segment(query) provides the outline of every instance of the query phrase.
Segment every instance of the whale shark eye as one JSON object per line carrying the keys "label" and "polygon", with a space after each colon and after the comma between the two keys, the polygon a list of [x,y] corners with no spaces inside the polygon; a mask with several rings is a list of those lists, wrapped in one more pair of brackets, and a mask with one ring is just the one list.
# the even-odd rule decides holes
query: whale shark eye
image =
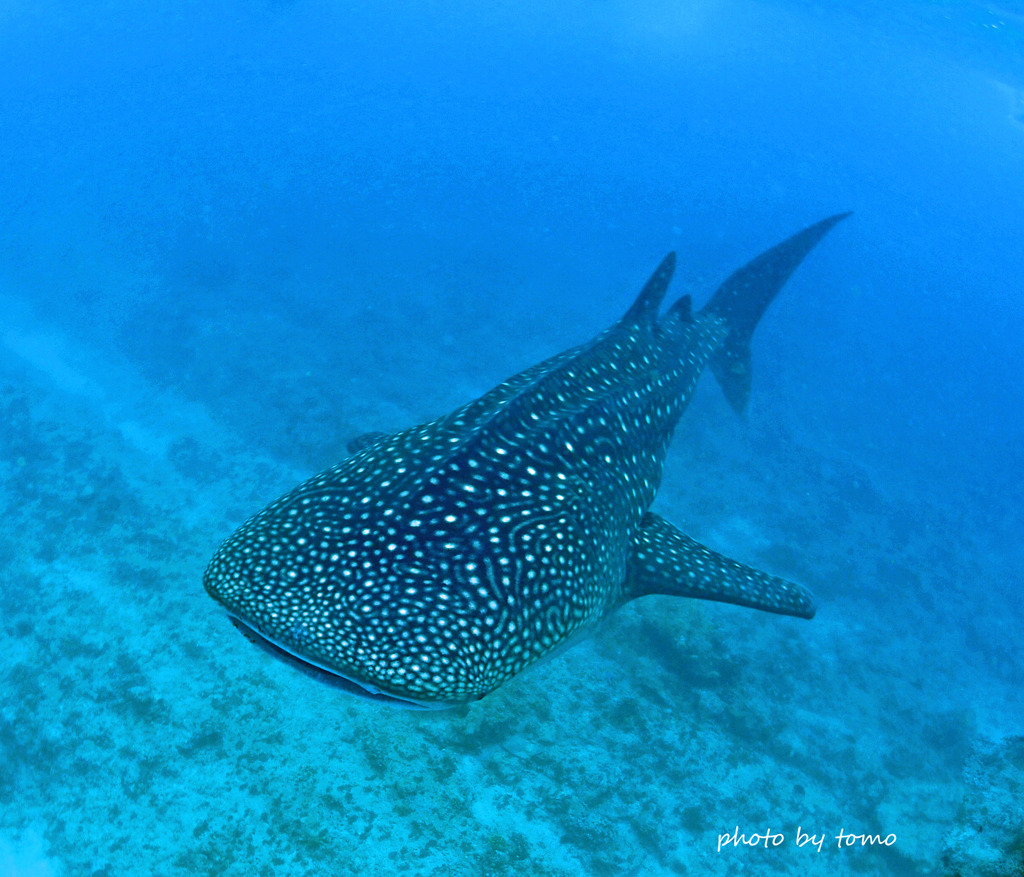
{"label": "whale shark eye", "polygon": [[287,638],[296,643],[302,645],[313,643],[315,639],[308,626],[304,623],[300,622],[296,622],[287,629]]}
{"label": "whale shark eye", "polygon": [[393,575],[397,578],[420,578],[427,574],[427,571],[421,566],[415,563],[407,562],[396,562],[391,569]]}

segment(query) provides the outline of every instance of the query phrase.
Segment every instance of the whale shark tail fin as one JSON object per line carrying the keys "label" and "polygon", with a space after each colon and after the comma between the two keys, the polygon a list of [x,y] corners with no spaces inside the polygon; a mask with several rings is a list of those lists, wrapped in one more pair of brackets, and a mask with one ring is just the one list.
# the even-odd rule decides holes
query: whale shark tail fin
{"label": "whale shark tail fin", "polygon": [[769,305],[801,262],[835,225],[851,214],[847,212],[832,216],[813,224],[753,259],[726,279],[700,312],[721,318],[730,330],[727,337],[711,357],[709,365],[730,405],[741,415],[745,410],[750,396],[751,376],[750,341],[756,326]]}

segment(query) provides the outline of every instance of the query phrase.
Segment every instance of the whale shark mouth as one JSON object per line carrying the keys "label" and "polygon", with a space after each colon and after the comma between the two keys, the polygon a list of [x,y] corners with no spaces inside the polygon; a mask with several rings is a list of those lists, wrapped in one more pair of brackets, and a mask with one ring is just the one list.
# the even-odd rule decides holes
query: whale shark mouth
{"label": "whale shark mouth", "polygon": [[307,658],[287,646],[268,637],[246,621],[233,614],[229,614],[230,621],[249,641],[271,656],[282,661],[317,681],[362,699],[389,704],[400,708],[417,709],[438,709],[450,705],[421,702],[386,693],[372,684],[355,679]]}

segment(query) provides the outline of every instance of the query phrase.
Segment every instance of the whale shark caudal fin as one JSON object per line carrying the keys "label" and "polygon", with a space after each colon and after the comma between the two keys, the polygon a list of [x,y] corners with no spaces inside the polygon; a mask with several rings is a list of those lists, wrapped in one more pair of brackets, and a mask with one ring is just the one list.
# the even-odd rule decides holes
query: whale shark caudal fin
{"label": "whale shark caudal fin", "polygon": [[852,214],[846,212],[829,217],[806,228],[749,262],[726,279],[700,312],[722,318],[730,330],[728,336],[708,362],[729,403],[737,413],[743,414],[750,396],[751,373],[750,340],[760,318],[787,280],[807,255],[835,225]]}
{"label": "whale shark caudal fin", "polygon": [[729,603],[774,613],[812,619],[816,610],[812,596],[799,585],[757,570],[712,551],[684,534],[660,516],[649,512],[644,517],[634,543],[633,553],[628,565],[624,593],[626,601],[654,593]]}

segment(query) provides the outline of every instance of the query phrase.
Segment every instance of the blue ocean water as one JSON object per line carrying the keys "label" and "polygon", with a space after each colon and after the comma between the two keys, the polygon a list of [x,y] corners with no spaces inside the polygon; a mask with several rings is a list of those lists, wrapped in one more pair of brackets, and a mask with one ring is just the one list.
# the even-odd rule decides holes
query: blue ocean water
{"label": "blue ocean water", "polygon": [[[798,0],[337,3],[301,1],[13,3],[0,9],[0,498],[0,655],[0,875],[157,874],[1003,874],[1020,865],[1024,663],[1020,662],[1024,426],[1021,207],[1024,203],[1024,5],[902,1],[843,7]],[[668,249],[680,257],[673,291],[703,301],[734,268],[803,226],[837,211],[854,210],[795,274],[754,337],[754,386],[748,417],[735,418],[708,377],[679,427],[657,507],[714,548],[813,587],[821,605],[813,622],[658,597],[632,603],[593,636],[467,708],[421,715],[347,699],[253,650],[202,591],[201,574],[213,550],[242,520],[306,476],[337,461],[360,432],[399,429],[456,408],[525,366],[591,337],[618,317]],[[838,846],[839,831],[888,837],[893,844]],[[731,844],[732,833],[785,835],[777,846]],[[828,840],[799,845],[797,829]]]}

